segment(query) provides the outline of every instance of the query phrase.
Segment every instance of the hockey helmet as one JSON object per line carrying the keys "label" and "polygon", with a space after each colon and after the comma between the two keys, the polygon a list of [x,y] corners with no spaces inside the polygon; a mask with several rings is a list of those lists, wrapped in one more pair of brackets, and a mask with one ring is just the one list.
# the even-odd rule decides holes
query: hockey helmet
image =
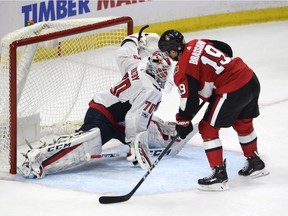
{"label": "hockey helmet", "polygon": [[163,89],[165,86],[166,81],[172,69],[172,65],[170,60],[168,56],[163,52],[159,51],[155,51],[148,59],[146,70],[147,73],[154,78],[161,88]]}
{"label": "hockey helmet", "polygon": [[161,36],[159,40],[158,45],[159,49],[163,52],[168,52],[169,54],[170,50],[173,50],[178,52],[182,52],[184,48],[185,44],[184,36],[178,31],[176,30],[166,30]]}

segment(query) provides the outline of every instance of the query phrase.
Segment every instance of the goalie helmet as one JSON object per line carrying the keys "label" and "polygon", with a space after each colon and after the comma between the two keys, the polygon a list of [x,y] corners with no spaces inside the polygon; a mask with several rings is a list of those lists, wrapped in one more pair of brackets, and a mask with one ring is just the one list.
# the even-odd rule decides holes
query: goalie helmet
{"label": "goalie helmet", "polygon": [[158,45],[159,49],[163,52],[168,52],[169,54],[170,50],[173,50],[178,52],[182,52],[184,48],[185,44],[184,36],[178,31],[176,30],[166,30],[161,36],[159,40]]}
{"label": "goalie helmet", "polygon": [[147,65],[146,68],[146,72],[153,77],[162,89],[164,89],[166,81],[172,68],[170,59],[169,58],[165,53],[159,51],[155,51],[148,59]]}

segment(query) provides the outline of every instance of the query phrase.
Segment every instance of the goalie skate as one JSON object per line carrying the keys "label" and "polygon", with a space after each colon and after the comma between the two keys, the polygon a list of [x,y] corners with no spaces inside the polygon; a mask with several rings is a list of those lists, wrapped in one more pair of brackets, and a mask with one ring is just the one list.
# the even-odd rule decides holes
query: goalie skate
{"label": "goalie skate", "polygon": [[39,149],[31,149],[25,154],[22,155],[26,158],[26,159],[22,165],[17,168],[17,169],[22,176],[26,178],[43,178],[45,175],[45,170],[42,165],[41,158],[41,153]]}

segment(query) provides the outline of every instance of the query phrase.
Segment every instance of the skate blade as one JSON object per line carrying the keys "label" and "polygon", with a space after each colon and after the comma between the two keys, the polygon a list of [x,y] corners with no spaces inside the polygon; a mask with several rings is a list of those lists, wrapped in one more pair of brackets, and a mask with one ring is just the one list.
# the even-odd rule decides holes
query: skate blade
{"label": "skate blade", "polygon": [[258,178],[269,175],[271,173],[265,169],[261,169],[263,170],[256,171],[252,173],[249,177],[252,179]]}
{"label": "skate blade", "polygon": [[224,191],[229,190],[229,186],[228,186],[227,182],[223,183],[218,183],[210,185],[198,185],[198,188],[196,189],[203,191]]}

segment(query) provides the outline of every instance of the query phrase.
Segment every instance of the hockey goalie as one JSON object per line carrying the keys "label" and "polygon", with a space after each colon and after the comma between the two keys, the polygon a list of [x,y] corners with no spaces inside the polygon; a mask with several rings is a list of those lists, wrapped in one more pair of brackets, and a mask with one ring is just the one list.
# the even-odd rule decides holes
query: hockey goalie
{"label": "hockey goalie", "polygon": [[[164,89],[172,69],[171,61],[166,54],[157,50],[157,45],[159,37],[156,33],[144,33],[139,36],[138,34],[127,36],[123,41],[118,51],[118,58],[117,60],[123,79],[109,89],[105,89],[96,93],[90,103],[84,119],[83,125],[73,134],[66,136],[61,136],[52,143],[43,145],[38,148],[31,148],[25,155],[25,160],[23,164],[18,167],[18,172],[25,177],[30,178],[41,178],[48,174],[56,173],[79,166],[83,165],[88,162],[84,159],[87,154],[101,154],[102,150],[102,146],[112,139],[116,139],[125,145],[129,145],[129,152],[127,155],[127,160],[135,165],[140,165],[141,168],[145,170],[150,168],[153,162],[150,150],[156,148],[164,148],[170,143],[172,138],[176,136],[175,122],[166,122],[152,114],[157,110],[162,98],[162,90]],[[191,137],[192,133],[183,140],[177,139],[169,151],[169,155],[177,155]],[[142,51],[143,56],[140,56]]]}

